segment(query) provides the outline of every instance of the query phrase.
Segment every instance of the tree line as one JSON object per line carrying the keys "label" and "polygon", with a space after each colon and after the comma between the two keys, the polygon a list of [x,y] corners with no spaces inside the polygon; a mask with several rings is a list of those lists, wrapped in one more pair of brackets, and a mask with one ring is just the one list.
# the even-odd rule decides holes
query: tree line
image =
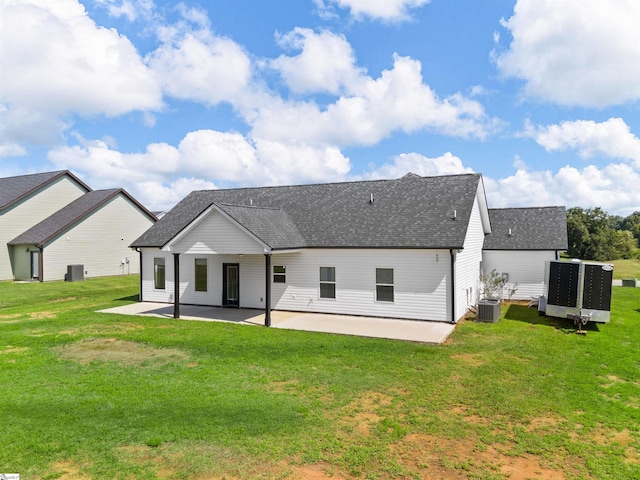
{"label": "tree line", "polygon": [[567,210],[568,255],[573,258],[578,258],[586,260],[606,261],[620,259],[639,258],[640,252],[640,211],[636,211],[626,217],[608,214],[599,207],[586,209],[575,207]]}

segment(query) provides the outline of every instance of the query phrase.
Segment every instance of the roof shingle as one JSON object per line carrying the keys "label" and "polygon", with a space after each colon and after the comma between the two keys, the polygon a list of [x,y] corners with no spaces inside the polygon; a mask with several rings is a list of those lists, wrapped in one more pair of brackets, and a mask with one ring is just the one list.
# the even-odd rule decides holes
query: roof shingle
{"label": "roof shingle", "polygon": [[[307,247],[332,248],[462,248],[481,175],[476,174],[432,177],[406,176],[400,179],[307,185],[200,191],[193,192],[180,202],[158,222],[133,243],[132,247],[163,247],[211,205],[217,206],[274,249]],[[451,219],[455,209],[456,219]]]}
{"label": "roof shingle", "polygon": [[566,250],[568,245],[565,207],[558,206],[550,207],[518,208],[489,209],[489,216],[493,232],[485,236],[484,250]]}
{"label": "roof shingle", "polygon": [[67,170],[57,171],[10,177],[0,178],[0,210],[3,210],[23,198],[47,184],[66,174],[88,191],[92,190],[76,177]]}

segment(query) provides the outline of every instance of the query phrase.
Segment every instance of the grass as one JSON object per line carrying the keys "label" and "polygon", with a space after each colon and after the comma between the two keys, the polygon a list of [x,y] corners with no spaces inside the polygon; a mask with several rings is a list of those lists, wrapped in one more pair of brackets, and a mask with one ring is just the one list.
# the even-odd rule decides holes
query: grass
{"label": "grass", "polygon": [[446,345],[440,346],[253,327],[96,313],[98,309],[129,303],[137,299],[137,276],[68,283],[0,283],[0,414],[3,443],[0,452],[0,472],[17,472],[25,479],[288,478],[400,478],[506,479],[517,472],[518,478],[640,479],[640,289],[614,287],[611,323],[589,326],[587,336],[578,336],[570,323],[538,316],[536,311],[517,304],[504,305],[502,319],[496,325],[462,321]]}
{"label": "grass", "polygon": [[629,278],[640,278],[640,258],[634,259],[623,259],[612,261],[614,265],[614,278],[618,279]]}

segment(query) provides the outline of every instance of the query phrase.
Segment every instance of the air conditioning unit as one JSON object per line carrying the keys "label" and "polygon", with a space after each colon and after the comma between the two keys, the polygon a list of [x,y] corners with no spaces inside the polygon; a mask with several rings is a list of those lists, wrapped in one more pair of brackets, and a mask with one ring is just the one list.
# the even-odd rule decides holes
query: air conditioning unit
{"label": "air conditioning unit", "polygon": [[72,282],[79,281],[84,281],[84,265],[80,264],[76,264],[74,265],[68,265],[67,268],[66,281]]}
{"label": "air conditioning unit", "polygon": [[485,299],[478,302],[477,315],[476,317],[477,321],[494,323],[498,321],[500,314],[501,308],[501,304],[499,300],[495,299]]}

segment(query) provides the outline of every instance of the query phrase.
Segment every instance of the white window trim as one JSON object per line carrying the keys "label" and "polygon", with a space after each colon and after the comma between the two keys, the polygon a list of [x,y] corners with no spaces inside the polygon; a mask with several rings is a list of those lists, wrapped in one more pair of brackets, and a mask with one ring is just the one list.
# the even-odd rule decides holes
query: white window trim
{"label": "white window trim", "polygon": [[[374,267],[374,281],[375,285],[374,292],[374,298],[376,303],[391,304],[395,303],[396,298],[395,291],[395,267]],[[392,270],[394,283],[390,284],[382,283],[377,282],[377,269],[385,269]],[[390,300],[378,300],[378,296],[377,287],[380,286],[389,286],[393,288],[393,300],[389,301]]]}
{"label": "white window trim", "polygon": [[[318,299],[322,301],[333,301],[333,302],[337,301],[337,282],[335,279],[337,277],[336,270],[336,266],[318,266],[318,272],[320,276],[320,268],[333,268],[334,278],[334,281],[324,281],[320,279],[319,282],[318,295]],[[334,297],[321,297],[321,284],[330,284],[334,285]]]}

